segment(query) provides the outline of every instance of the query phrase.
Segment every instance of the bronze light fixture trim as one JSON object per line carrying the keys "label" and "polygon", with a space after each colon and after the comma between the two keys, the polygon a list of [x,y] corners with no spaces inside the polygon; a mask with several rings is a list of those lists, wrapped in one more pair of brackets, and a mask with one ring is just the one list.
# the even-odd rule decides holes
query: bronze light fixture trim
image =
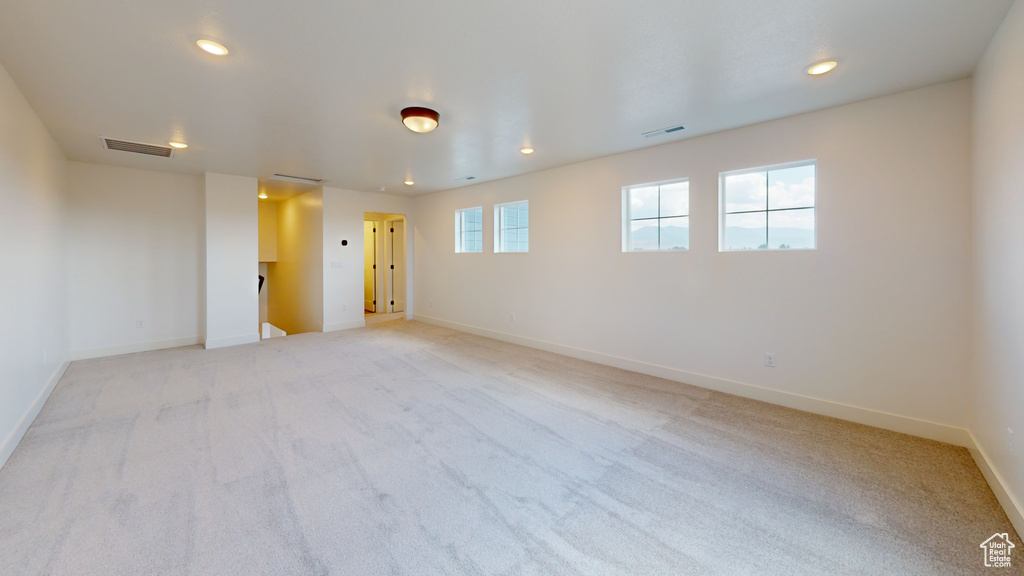
{"label": "bronze light fixture trim", "polygon": [[407,107],[401,111],[402,120],[406,127],[415,132],[420,133],[425,133],[434,130],[439,124],[439,113],[429,108],[421,107]]}

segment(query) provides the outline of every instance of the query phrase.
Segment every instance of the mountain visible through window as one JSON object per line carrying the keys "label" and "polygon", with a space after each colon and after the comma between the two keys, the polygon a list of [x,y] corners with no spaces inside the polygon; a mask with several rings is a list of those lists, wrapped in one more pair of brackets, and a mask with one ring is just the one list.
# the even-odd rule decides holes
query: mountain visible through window
{"label": "mountain visible through window", "polygon": [[626,232],[625,250],[630,251],[686,250],[689,248],[689,181],[684,179],[659,183],[631,186],[624,189]]}
{"label": "mountain visible through window", "polygon": [[720,251],[807,249],[816,249],[815,197],[816,193],[816,162],[810,161],[773,167],[722,173],[720,177],[721,200]]}

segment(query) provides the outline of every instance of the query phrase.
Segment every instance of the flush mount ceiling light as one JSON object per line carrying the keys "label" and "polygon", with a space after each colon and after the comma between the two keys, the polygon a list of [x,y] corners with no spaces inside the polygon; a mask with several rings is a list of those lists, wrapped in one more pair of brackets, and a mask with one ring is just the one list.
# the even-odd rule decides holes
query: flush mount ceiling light
{"label": "flush mount ceiling light", "polygon": [[183,149],[188,148],[188,144],[180,141],[172,141],[167,144],[172,147],[178,149]]}
{"label": "flush mount ceiling light", "polygon": [[196,45],[203,50],[211,54],[218,56],[224,56],[229,54],[229,50],[223,45],[215,41],[203,38],[201,38],[196,40]]}
{"label": "flush mount ceiling light", "polygon": [[837,66],[838,62],[832,60],[828,60],[809,66],[806,70],[807,74],[815,76],[824,74],[832,70]]}
{"label": "flush mount ceiling light", "polygon": [[408,186],[412,186],[416,183],[413,180],[409,179],[408,179],[404,181],[404,184]]}
{"label": "flush mount ceiling light", "polygon": [[267,199],[268,197],[268,195],[264,192],[260,192],[258,196],[258,198],[263,199]]}
{"label": "flush mount ceiling light", "polygon": [[531,147],[526,146],[528,147],[525,147],[521,148],[520,152],[525,155],[529,155],[533,153],[534,149]]}
{"label": "flush mount ceiling light", "polygon": [[426,133],[435,129],[439,123],[439,113],[429,108],[419,107],[407,107],[401,111],[402,120],[406,127],[415,132],[420,133]]}

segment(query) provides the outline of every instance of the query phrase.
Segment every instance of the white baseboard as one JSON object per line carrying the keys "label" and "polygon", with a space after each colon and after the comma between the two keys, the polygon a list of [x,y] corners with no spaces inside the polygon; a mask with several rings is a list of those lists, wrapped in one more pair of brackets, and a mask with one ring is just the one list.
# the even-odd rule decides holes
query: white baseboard
{"label": "white baseboard", "polygon": [[346,322],[327,324],[324,325],[323,332],[330,332],[365,327],[365,320],[361,318],[360,320]]}
{"label": "white baseboard", "polygon": [[971,432],[970,437],[972,444],[969,448],[972,456],[1015,529],[1019,535],[1024,535],[1024,508],[1007,486],[999,472],[992,464],[987,454]]}
{"label": "white baseboard", "polygon": [[5,465],[26,433],[69,366],[71,361],[65,361],[60,364],[51,376],[45,387],[40,392],[19,421],[17,426],[10,432],[0,445],[0,470]]}
{"label": "white baseboard", "polygon": [[416,314],[415,319],[427,323],[598,363],[671,380],[813,413],[970,448],[975,445],[966,429],[924,420],[763,387],[596,352],[471,326]]}
{"label": "white baseboard", "polygon": [[71,361],[104,357],[131,353],[144,352],[186,346],[196,345],[202,343],[200,336],[187,337],[156,341],[135,343],[109,347],[78,350],[73,350],[68,354]]}
{"label": "white baseboard", "polygon": [[258,332],[248,334],[225,338],[207,339],[203,344],[206,349],[212,349],[240,345],[252,343],[256,343],[260,341],[260,336]]}

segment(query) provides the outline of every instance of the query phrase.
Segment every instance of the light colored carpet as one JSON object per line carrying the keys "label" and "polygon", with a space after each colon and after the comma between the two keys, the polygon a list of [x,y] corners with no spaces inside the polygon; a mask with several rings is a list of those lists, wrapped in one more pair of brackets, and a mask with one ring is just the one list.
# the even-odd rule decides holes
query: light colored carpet
{"label": "light colored carpet", "polygon": [[745,574],[1019,574],[1024,558],[1015,558],[1014,569],[985,571],[979,544],[997,531],[1021,543],[965,449],[830,419],[418,323],[397,320],[362,330],[292,336],[220,350],[180,349],[74,362],[0,476],[0,573],[89,575],[420,574],[680,575]]}

